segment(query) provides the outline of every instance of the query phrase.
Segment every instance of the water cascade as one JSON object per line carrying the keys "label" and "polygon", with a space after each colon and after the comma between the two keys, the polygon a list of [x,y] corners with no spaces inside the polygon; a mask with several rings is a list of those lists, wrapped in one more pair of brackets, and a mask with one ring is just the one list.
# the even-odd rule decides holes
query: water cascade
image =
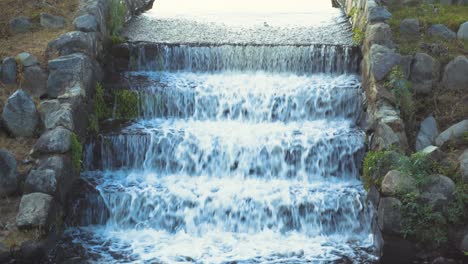
{"label": "water cascade", "polygon": [[363,95],[358,75],[359,55],[354,47],[343,45],[237,45],[164,44],[140,42],[133,45],[129,70],[122,75],[139,99],[138,118],[122,129],[103,133],[89,142],[85,149],[83,180],[95,189],[85,210],[76,214],[83,218],[65,232],[69,247],[80,247],[85,260],[92,263],[373,263],[371,222],[372,212],[360,179],[360,166],[364,153],[365,133],[356,125],[362,117]]}

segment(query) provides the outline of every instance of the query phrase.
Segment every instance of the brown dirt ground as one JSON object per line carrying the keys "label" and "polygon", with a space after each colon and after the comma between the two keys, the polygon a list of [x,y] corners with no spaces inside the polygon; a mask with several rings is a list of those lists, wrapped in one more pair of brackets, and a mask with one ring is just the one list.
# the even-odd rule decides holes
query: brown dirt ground
{"label": "brown dirt ground", "polygon": [[[47,62],[45,56],[45,51],[48,43],[60,35],[64,33],[72,30],[72,20],[79,4],[79,0],[0,0],[0,59],[7,56],[15,56],[19,53],[24,52],[28,52],[36,56],[43,68],[47,68]],[[0,242],[9,247],[17,247],[24,241],[37,236],[35,233],[21,232],[17,230],[14,224],[21,196],[19,194],[9,197],[0,197]],[[5,148],[12,152],[17,162],[20,182],[23,180],[33,165],[25,161],[37,138],[10,138],[0,126],[0,148]],[[65,17],[67,21],[67,27],[59,30],[50,30],[42,29],[39,23],[39,16],[42,12]],[[34,24],[34,28],[29,32],[21,34],[13,35],[9,32],[9,22],[12,18],[19,16],[26,16],[30,18]],[[2,111],[5,101],[18,87],[18,85],[5,85],[0,82],[0,112]],[[20,80],[21,73],[18,78]]]}

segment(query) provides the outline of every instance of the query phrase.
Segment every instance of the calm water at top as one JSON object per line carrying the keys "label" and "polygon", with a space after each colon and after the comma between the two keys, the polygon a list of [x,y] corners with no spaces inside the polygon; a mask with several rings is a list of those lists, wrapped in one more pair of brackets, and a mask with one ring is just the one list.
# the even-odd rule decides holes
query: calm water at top
{"label": "calm water at top", "polygon": [[198,1],[186,0],[162,0],[155,2],[153,9],[132,21],[125,32],[126,36],[135,41],[148,41],[168,43],[259,44],[308,44],[312,43],[329,44],[352,44],[350,27],[344,14],[339,8],[333,8],[330,0],[314,1],[296,0],[286,1],[271,1],[263,0],[249,1],[245,0],[231,1],[202,0]]}

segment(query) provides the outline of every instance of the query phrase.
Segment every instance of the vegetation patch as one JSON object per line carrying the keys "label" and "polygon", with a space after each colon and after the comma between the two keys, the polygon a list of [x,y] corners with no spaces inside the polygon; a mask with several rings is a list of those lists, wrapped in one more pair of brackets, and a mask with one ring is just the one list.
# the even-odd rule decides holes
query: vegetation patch
{"label": "vegetation patch", "polygon": [[75,170],[80,171],[82,166],[82,159],[83,147],[78,137],[75,133],[72,133],[70,137],[71,141],[71,154],[72,164]]}
{"label": "vegetation patch", "polygon": [[[425,33],[430,26],[436,24],[444,24],[456,33],[461,24],[465,22],[468,15],[468,6],[429,4],[422,4],[414,6],[391,6],[390,9],[392,16],[389,22],[395,37],[398,47],[400,53],[405,55],[412,54],[419,52],[427,52],[423,47],[425,43],[434,43],[447,48],[447,52],[431,54],[443,62],[447,62],[459,54],[468,54],[468,41],[455,40],[447,40],[431,37],[425,34]],[[416,39],[407,39],[399,35],[399,29],[401,21],[407,18],[415,18],[419,20],[422,34],[420,38]]]}
{"label": "vegetation patch", "polygon": [[129,120],[138,117],[140,101],[137,92],[129,90],[117,90],[113,92],[114,96],[114,118],[121,119],[125,119]]}
{"label": "vegetation patch", "polygon": [[364,31],[357,28],[353,29],[353,34],[352,39],[355,46],[360,46],[365,38],[365,33]]}
{"label": "vegetation patch", "polygon": [[403,236],[416,242],[425,247],[432,248],[436,248],[447,242],[449,227],[463,226],[468,220],[468,184],[463,182],[456,168],[453,164],[448,164],[435,162],[422,153],[415,153],[410,156],[407,156],[400,152],[393,150],[386,150],[382,151],[370,151],[364,159],[363,180],[367,190],[372,183],[379,189],[386,173],[391,170],[396,170],[400,171],[402,176],[413,178],[418,189],[422,189],[430,183],[430,176],[436,174],[441,174],[449,177],[455,182],[456,188],[453,199],[446,205],[446,209],[443,213],[437,210],[422,197],[419,192],[401,193],[396,196],[402,203],[401,209],[402,219],[402,228]]}
{"label": "vegetation patch", "polygon": [[110,3],[108,22],[109,28],[110,37],[113,43],[115,44],[124,42],[124,40],[120,35],[125,23],[125,15],[127,11],[127,10],[126,6],[124,2],[120,0],[112,0]]}
{"label": "vegetation patch", "polygon": [[409,124],[411,124],[414,118],[415,108],[413,101],[413,96],[411,87],[411,83],[405,79],[404,74],[400,66],[396,66],[390,72],[385,83],[386,88],[390,90],[393,94],[396,100],[396,107],[400,110],[402,118]]}

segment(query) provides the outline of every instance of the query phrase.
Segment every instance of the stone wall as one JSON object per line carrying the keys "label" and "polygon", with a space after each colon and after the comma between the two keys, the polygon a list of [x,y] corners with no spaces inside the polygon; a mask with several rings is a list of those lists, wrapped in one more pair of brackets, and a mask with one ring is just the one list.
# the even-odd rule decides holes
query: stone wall
{"label": "stone wall", "polygon": [[[355,0],[338,0],[349,18],[355,32],[361,32],[365,35],[361,46],[363,56],[362,65],[363,85],[367,99],[367,123],[365,127],[369,136],[369,150],[374,151],[385,150],[397,148],[407,153],[412,153],[414,148],[409,146],[402,114],[398,109],[395,95],[387,89],[388,76],[395,67],[399,66],[403,73],[403,79],[407,79],[413,86],[413,91],[418,92],[422,86],[432,90],[433,83],[444,85],[447,81],[440,75],[453,74],[454,70],[449,69],[451,64],[461,63],[468,60],[463,56],[459,56],[447,65],[445,70],[439,75],[440,64],[428,55],[419,53],[414,56],[403,56],[397,53],[391,30],[388,21],[392,16],[382,4],[400,3],[401,1]],[[399,171],[389,171],[384,177],[380,187],[370,183],[368,194],[369,201],[373,204],[375,218],[373,224],[375,246],[378,250],[383,263],[408,263],[412,261],[416,254],[426,254],[430,259],[438,253],[419,247],[417,241],[410,241],[404,238],[402,230],[402,216],[400,211],[401,203],[395,196],[396,188],[413,188],[406,192],[415,191],[427,196],[428,203],[433,203],[437,208],[436,195],[447,204],[453,195],[455,188],[454,182],[448,177],[441,175],[430,175],[432,182],[425,190],[417,190],[415,184],[410,177],[402,177]],[[440,161],[443,154],[440,149],[444,143],[437,143],[436,136],[451,135],[459,138],[468,130],[464,125],[468,120],[463,121],[451,127],[439,135],[434,118],[429,118],[421,124],[421,132],[424,137],[427,133],[431,138],[422,146],[416,145],[416,151],[422,151],[435,161]],[[460,237],[445,246],[463,251],[463,241],[459,247]],[[428,69],[424,77],[418,78],[422,65]],[[445,1],[445,4],[466,4],[466,1]],[[468,81],[463,81],[463,86],[468,87]],[[468,74],[468,67],[466,67],[464,75]],[[406,3],[423,1],[406,1]],[[452,80],[462,80],[457,77]],[[467,173],[462,170],[462,175]],[[457,85],[449,85],[453,88]]]}
{"label": "stone wall", "polygon": [[[20,203],[16,223],[19,234],[37,234],[26,240],[19,249],[13,249],[10,257],[24,263],[39,263],[63,231],[67,196],[74,181],[80,176],[82,147],[80,142],[84,142],[87,135],[89,116],[94,109],[92,100],[97,82],[103,81],[104,75],[103,69],[106,62],[107,51],[111,44],[109,39],[108,18],[111,6],[111,0],[81,0],[79,10],[73,23],[75,31],[67,32],[49,43],[45,54],[49,58],[47,70],[40,69],[34,56],[26,54],[11,61],[11,73],[16,72],[17,63],[24,64],[24,70],[34,67],[39,68],[40,77],[44,74],[41,87],[36,87],[27,93],[22,90],[18,91],[8,99],[3,118],[8,130],[15,136],[31,136],[38,131],[42,133],[31,151],[30,155],[33,166],[20,188],[23,194]],[[151,7],[154,0],[123,0],[126,7],[125,21]],[[30,95],[41,99],[37,110]],[[27,118],[26,122],[14,122],[19,118]],[[3,74],[4,78],[16,79]],[[0,262],[5,260],[5,256],[1,256]],[[2,65],[9,65],[8,61]]]}

